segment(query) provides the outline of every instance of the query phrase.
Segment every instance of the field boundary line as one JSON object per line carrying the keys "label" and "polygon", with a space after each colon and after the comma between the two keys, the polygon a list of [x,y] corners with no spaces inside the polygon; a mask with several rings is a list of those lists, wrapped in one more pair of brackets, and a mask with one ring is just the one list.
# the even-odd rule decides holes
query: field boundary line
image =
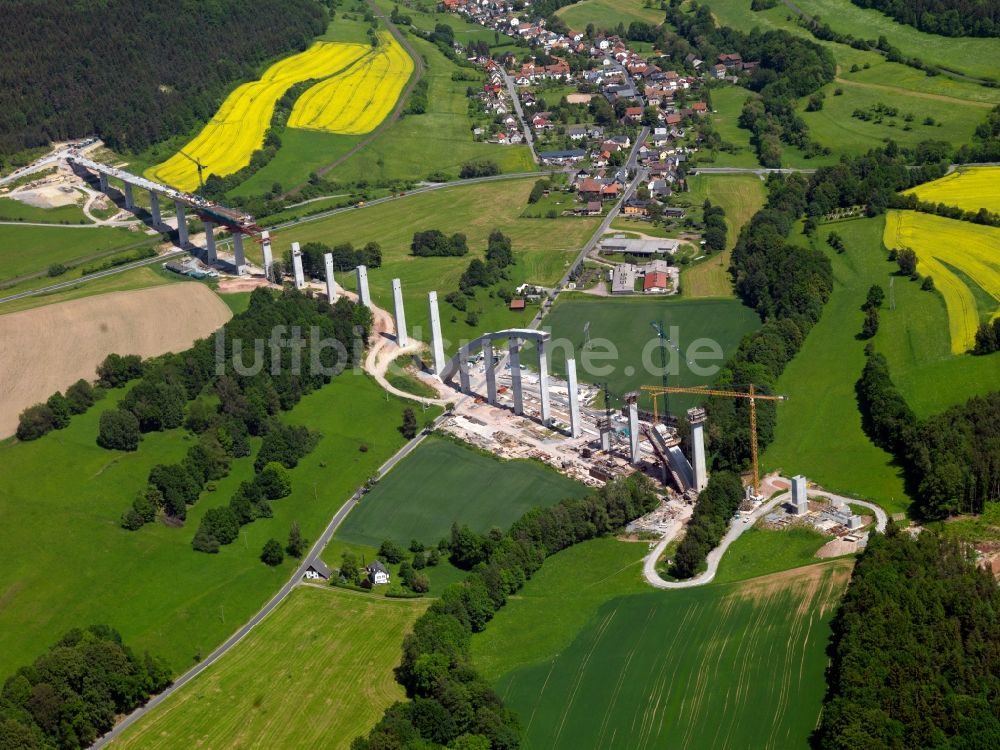
{"label": "field boundary line", "polygon": [[942,94],[936,94],[877,83],[855,81],[842,78],[838,75],[835,79],[836,83],[857,87],[896,93],[903,96],[907,96],[953,104],[969,106],[991,110],[995,108],[994,104],[955,97]]}

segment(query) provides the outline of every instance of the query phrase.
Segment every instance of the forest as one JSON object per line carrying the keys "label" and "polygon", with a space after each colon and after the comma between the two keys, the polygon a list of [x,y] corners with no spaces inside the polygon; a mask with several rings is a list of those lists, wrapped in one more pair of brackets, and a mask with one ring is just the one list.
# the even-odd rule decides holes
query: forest
{"label": "forest", "polygon": [[410,700],[393,704],[366,738],[356,738],[351,750],[381,750],[391,748],[492,748],[496,750],[514,750],[520,746],[518,717],[503,706],[502,699],[470,663],[470,635],[483,630],[496,613],[544,563],[545,558],[582,541],[618,531],[631,520],[651,511],[659,503],[650,481],[640,474],[610,482],[588,498],[564,501],[552,507],[532,509],[515,522],[507,533],[496,528],[484,537],[464,528],[453,534],[452,562],[473,570],[462,583],[450,585],[415,624],[403,645],[402,662],[396,670],[397,679],[406,689]]}
{"label": "forest", "polygon": [[856,389],[864,429],[873,442],[894,455],[903,466],[909,483],[915,490],[914,512],[922,519],[939,519],[960,513],[981,513],[986,502],[1000,501],[1000,391],[972,399],[922,421],[916,418],[892,381],[885,358],[870,345],[866,349],[867,361]]}
{"label": "forest", "polygon": [[890,523],[886,535],[873,534],[864,553],[858,559],[848,588],[833,622],[832,663],[828,670],[828,692],[813,746],[822,750],[912,748],[995,748],[1000,746],[1000,719],[995,708],[1000,704],[1000,623],[1000,589],[990,572],[977,569],[957,542],[947,541],[926,530],[914,539]]}
{"label": "forest", "polygon": [[989,37],[1000,36],[1000,1],[996,0],[851,0],[858,7],[876,9],[890,16],[899,22],[929,33],[952,37],[966,36]]}
{"label": "forest", "polygon": [[118,632],[106,626],[94,625],[85,630],[75,629],[68,632],[44,654],[6,680],[0,693],[0,747],[24,750],[45,750],[56,747],[66,750],[85,748],[114,726],[117,716],[130,712],[170,684],[169,669],[146,652],[140,659],[124,644]]}
{"label": "forest", "polygon": [[260,66],[268,60],[305,48],[312,38],[326,30],[327,12],[317,0],[76,0],[5,0],[0,35],[0,157],[59,140],[98,135],[112,148],[135,152],[172,135],[190,132],[211,117],[226,93],[236,82],[255,77]]}

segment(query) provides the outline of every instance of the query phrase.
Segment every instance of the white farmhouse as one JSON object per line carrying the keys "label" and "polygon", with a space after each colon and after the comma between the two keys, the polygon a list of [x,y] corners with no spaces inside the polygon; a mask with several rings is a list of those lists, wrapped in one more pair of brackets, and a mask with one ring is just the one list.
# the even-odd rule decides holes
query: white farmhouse
{"label": "white farmhouse", "polygon": [[384,585],[390,583],[390,578],[388,570],[381,561],[377,560],[370,565],[366,567],[369,579],[373,585]]}

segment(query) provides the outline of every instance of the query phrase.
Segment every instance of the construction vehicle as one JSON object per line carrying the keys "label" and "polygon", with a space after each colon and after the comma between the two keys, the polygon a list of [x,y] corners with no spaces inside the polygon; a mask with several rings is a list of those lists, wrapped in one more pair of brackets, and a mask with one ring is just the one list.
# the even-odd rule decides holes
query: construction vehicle
{"label": "construction vehicle", "polygon": [[679,387],[641,386],[642,390],[650,393],[653,399],[654,413],[654,420],[657,419],[656,396],[661,394],[672,393],[682,393],[733,398],[750,399],[750,427],[752,470],[752,490],[754,498],[760,498],[760,484],[758,451],[756,405],[756,400],[784,401],[789,398],[784,395],[769,395],[756,392],[755,387],[751,382],[746,393],[737,391],[710,389],[704,386],[692,387]]}

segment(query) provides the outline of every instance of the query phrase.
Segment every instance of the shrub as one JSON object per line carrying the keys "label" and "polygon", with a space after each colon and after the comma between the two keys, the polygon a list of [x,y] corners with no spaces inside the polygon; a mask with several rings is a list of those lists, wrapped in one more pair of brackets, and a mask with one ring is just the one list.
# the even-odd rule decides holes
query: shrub
{"label": "shrub", "polygon": [[269,462],[255,480],[264,497],[269,500],[279,499],[288,496],[291,492],[291,478],[287,469],[278,462]]}
{"label": "shrub", "polygon": [[122,356],[114,353],[107,356],[97,369],[97,374],[101,384],[109,388],[116,388],[124,386],[127,382],[142,375],[144,369],[139,355],[128,355]]}
{"label": "shrub", "polygon": [[97,440],[99,446],[111,450],[136,451],[140,440],[139,422],[131,412],[119,409],[105,411],[101,416],[99,432]]}
{"label": "shrub", "polygon": [[19,440],[26,441],[38,439],[53,429],[55,418],[51,408],[46,404],[37,404],[24,410],[20,415],[16,435]]}
{"label": "shrub", "polygon": [[382,543],[378,551],[378,557],[391,564],[396,564],[402,562],[405,558],[405,554],[401,547],[392,540],[386,539]]}
{"label": "shrub", "polygon": [[280,565],[284,559],[284,552],[281,545],[277,540],[272,538],[265,543],[260,556],[261,561],[272,567]]}
{"label": "shrub", "polygon": [[97,400],[97,395],[92,385],[84,379],[80,379],[66,390],[66,398],[69,403],[70,409],[73,414],[81,414],[87,411]]}

